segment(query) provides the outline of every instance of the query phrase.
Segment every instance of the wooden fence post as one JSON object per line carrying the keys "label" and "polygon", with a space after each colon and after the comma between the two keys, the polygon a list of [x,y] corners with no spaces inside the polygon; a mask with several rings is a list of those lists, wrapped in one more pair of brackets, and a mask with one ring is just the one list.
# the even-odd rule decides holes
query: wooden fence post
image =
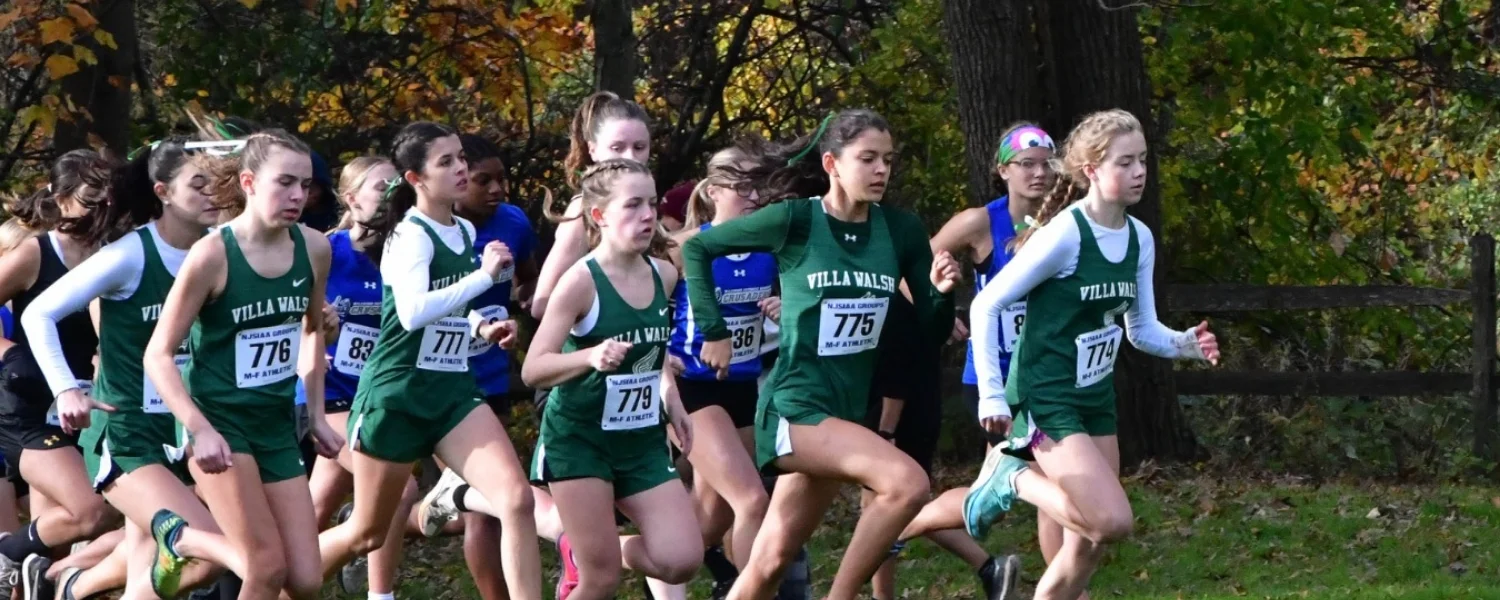
{"label": "wooden fence post", "polygon": [[1473,311],[1472,400],[1475,456],[1488,460],[1494,459],[1493,451],[1496,422],[1496,391],[1494,381],[1496,366],[1496,300],[1495,239],[1487,234],[1477,234],[1470,240],[1472,279],[1471,287]]}

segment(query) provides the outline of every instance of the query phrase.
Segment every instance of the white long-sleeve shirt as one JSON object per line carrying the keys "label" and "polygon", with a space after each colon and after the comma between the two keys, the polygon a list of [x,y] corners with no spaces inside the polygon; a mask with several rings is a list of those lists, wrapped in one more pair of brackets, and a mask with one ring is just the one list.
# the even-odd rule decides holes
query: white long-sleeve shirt
{"label": "white long-sleeve shirt", "polygon": [[[1113,262],[1123,260],[1128,250],[1130,228],[1109,229],[1096,223],[1082,209],[1081,202],[1059,212],[1048,224],[1037,230],[993,280],[986,284],[971,306],[971,332],[976,344],[974,359],[980,396],[979,409],[980,419],[1011,415],[1005,396],[1004,376],[999,365],[1001,316],[1004,307],[1025,298],[1030,291],[1048,278],[1064,278],[1077,270],[1081,238],[1080,229],[1066,211],[1082,211],[1105,258]],[[1154,238],[1149,228],[1133,217],[1126,216],[1134,225],[1138,239],[1137,293],[1134,304],[1125,316],[1128,338],[1135,347],[1150,354],[1166,358],[1203,358],[1193,331],[1174,331],[1159,322],[1155,307],[1152,281],[1154,270]],[[1029,311],[1046,310],[1050,307],[1031,305]],[[1024,367],[1012,361],[1012,369]]]}
{"label": "white long-sleeve shirt", "polygon": [[[459,310],[494,285],[493,279],[482,270],[476,270],[448,287],[431,291],[429,269],[435,250],[431,239],[421,226],[404,219],[395,228],[383,251],[380,268],[384,284],[390,286],[399,322],[409,332],[421,329]],[[476,231],[472,223],[455,215],[453,225],[443,225],[431,219],[414,207],[407,212],[407,217],[415,217],[431,227],[448,249],[461,255],[465,254],[464,234],[472,241]],[[469,311],[470,334],[477,336],[477,328],[486,320],[478,311]]]}
{"label": "white long-sleeve shirt", "polygon": [[[96,297],[122,301],[132,296],[138,287],[145,268],[145,249],[139,237],[132,233],[106,246],[67,273],[35,299],[21,319],[35,359],[55,396],[78,387],[78,381],[67,365],[57,327],[59,320],[86,308]],[[161,238],[154,221],[146,225],[166,269],[175,277],[188,254],[188,250],[174,248]]]}

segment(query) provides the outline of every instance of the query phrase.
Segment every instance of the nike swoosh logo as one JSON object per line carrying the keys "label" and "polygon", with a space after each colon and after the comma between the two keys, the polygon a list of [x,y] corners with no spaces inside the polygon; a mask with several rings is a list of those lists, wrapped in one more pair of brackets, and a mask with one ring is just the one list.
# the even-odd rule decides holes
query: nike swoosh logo
{"label": "nike swoosh logo", "polygon": [[666,315],[668,309],[667,308],[663,308],[659,310],[659,315],[664,316]]}
{"label": "nike swoosh logo", "polygon": [[293,287],[300,287],[302,283],[306,282],[308,280],[305,278],[301,279],[297,279],[292,282]]}

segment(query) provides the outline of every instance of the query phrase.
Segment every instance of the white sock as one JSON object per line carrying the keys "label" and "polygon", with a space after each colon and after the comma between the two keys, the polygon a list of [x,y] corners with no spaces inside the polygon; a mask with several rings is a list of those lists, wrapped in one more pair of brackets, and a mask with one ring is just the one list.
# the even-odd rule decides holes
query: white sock
{"label": "white sock", "polygon": [[395,596],[394,593],[377,593],[372,591],[367,593],[368,600],[394,600]]}
{"label": "white sock", "polygon": [[1009,474],[1009,484],[1012,489],[1018,491],[1017,483],[1020,474],[1030,467],[1023,467],[1025,468],[1018,469]]}

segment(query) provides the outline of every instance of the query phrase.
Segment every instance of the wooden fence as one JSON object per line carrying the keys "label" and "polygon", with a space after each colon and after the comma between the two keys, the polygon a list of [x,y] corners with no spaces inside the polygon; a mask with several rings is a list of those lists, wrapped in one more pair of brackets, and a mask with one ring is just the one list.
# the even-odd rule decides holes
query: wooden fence
{"label": "wooden fence", "polygon": [[1207,313],[1352,308],[1469,305],[1473,306],[1471,367],[1469,372],[1418,372],[1414,371],[1348,372],[1179,371],[1173,374],[1180,394],[1203,395],[1399,396],[1470,393],[1473,417],[1475,455],[1494,459],[1496,418],[1496,282],[1494,237],[1482,234],[1473,237],[1470,244],[1473,275],[1469,290],[1392,286],[1262,286],[1240,285],[1167,285],[1167,307],[1173,312]]}

